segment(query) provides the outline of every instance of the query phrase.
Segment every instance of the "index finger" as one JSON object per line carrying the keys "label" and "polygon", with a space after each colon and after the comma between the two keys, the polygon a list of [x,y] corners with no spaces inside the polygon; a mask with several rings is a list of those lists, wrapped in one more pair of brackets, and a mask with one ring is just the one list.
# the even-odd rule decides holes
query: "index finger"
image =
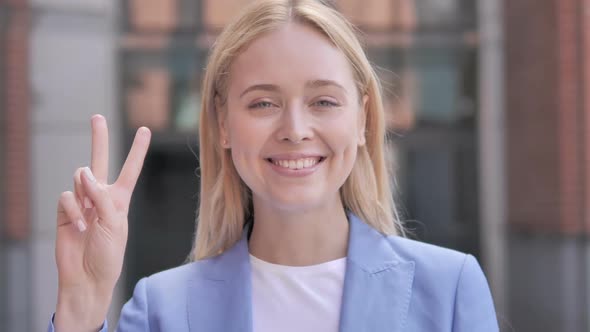
{"label": "index finger", "polygon": [[101,115],[97,114],[91,118],[92,134],[91,170],[99,182],[106,183],[108,179],[109,146],[108,135],[108,129],[106,119]]}
{"label": "index finger", "polygon": [[151,131],[146,127],[142,127],[138,129],[131,148],[120,174],[115,184],[122,186],[131,192],[134,188],[141,171],[149,145],[151,137]]}

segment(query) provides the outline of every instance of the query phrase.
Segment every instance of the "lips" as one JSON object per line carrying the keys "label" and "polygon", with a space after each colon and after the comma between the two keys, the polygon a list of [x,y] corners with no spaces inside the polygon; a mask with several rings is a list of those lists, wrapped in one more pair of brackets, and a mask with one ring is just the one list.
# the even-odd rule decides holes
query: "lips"
{"label": "lips", "polygon": [[287,169],[296,170],[310,168],[314,166],[323,161],[326,157],[317,156],[309,157],[289,159],[269,158],[267,160],[277,166]]}
{"label": "lips", "polygon": [[290,152],[267,155],[265,159],[271,164],[273,169],[282,175],[289,176],[302,176],[314,173],[320,165],[327,158],[322,152],[312,152],[309,151],[305,152]]}

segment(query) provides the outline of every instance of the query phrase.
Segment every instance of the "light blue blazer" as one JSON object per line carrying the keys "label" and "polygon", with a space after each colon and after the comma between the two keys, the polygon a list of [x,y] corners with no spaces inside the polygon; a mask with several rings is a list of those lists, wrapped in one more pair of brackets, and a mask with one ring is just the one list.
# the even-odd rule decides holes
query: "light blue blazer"
{"label": "light blue blazer", "polygon": [[[499,330],[491,294],[483,272],[473,256],[396,236],[385,237],[353,215],[349,214],[350,225],[348,253],[340,320],[340,332],[448,331],[459,332],[486,332]],[[126,332],[152,331],[189,332],[252,332],[252,318],[250,268],[246,231],[242,239],[233,247],[217,257],[188,264],[141,279],[136,285],[133,296],[123,307],[117,331]],[[107,332],[106,321],[102,331]],[[48,331],[54,331],[51,323]]]}

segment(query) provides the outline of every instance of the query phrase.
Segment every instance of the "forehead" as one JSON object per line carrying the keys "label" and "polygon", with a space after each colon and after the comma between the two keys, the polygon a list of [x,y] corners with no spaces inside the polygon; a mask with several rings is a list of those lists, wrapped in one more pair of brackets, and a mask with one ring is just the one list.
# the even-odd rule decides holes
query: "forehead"
{"label": "forehead", "polygon": [[333,80],[346,87],[348,91],[353,91],[354,83],[351,67],[343,53],[324,35],[313,28],[299,23],[289,23],[279,29],[269,32],[254,40],[234,61],[230,69],[230,88],[241,88],[249,84],[268,83],[282,85],[302,84],[307,81],[320,79]]}

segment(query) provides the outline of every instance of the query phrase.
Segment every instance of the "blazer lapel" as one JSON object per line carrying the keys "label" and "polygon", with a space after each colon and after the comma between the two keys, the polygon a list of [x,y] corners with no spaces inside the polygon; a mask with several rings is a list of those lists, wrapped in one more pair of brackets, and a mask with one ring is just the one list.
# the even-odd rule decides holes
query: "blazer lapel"
{"label": "blazer lapel", "polygon": [[350,213],[349,214],[350,227],[348,255],[346,272],[344,284],[340,323],[340,332],[357,332],[361,331],[382,332],[402,331],[406,320],[411,296],[414,273],[414,262],[402,260],[394,251],[385,237]]}
{"label": "blazer lapel", "polygon": [[194,279],[190,282],[187,301],[188,305],[189,327],[190,332],[252,332],[252,326],[250,266],[246,232],[245,231],[240,241],[221,255],[210,259],[197,262],[200,266],[197,267]]}

